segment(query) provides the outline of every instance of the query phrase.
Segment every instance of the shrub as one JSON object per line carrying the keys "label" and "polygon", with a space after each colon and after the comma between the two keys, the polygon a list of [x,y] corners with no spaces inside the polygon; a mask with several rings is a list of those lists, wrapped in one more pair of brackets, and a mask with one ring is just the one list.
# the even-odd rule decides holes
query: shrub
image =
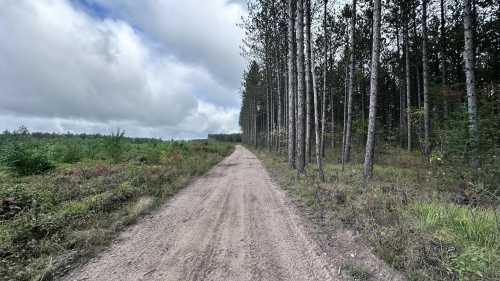
{"label": "shrub", "polygon": [[25,176],[41,174],[53,169],[55,167],[49,160],[47,156],[41,153],[37,150],[33,148],[29,149],[26,145],[12,144],[7,146],[2,150],[2,154],[0,157],[0,162],[11,172],[16,174],[20,176]]}
{"label": "shrub", "polygon": [[80,144],[74,143],[67,143],[69,144],[61,145],[54,145],[52,155],[55,160],[63,163],[67,163],[70,164],[79,162],[82,158],[82,150],[79,145]]}
{"label": "shrub", "polygon": [[146,145],[144,148],[137,152],[138,153],[137,158],[138,161],[143,163],[150,164],[156,164],[160,163],[164,151],[162,151],[160,147],[155,145]]}
{"label": "shrub", "polygon": [[124,145],[123,141],[125,137],[125,132],[118,129],[116,133],[113,134],[105,139],[105,148],[107,152],[109,158],[115,163],[122,161],[124,149]]}

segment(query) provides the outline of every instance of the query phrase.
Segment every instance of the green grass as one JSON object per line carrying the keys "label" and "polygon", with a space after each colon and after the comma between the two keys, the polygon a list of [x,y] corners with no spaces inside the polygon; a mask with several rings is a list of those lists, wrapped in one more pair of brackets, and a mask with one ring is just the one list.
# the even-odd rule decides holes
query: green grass
{"label": "green grass", "polygon": [[[409,280],[485,280],[492,281],[500,280],[499,226],[498,202],[487,198],[479,202],[484,207],[461,206],[454,203],[454,199],[464,190],[460,188],[462,181],[452,176],[447,167],[436,167],[423,161],[417,153],[408,153],[400,148],[388,147],[377,154],[377,164],[374,168],[374,177],[365,188],[362,173],[362,153],[358,150],[353,150],[353,161],[343,167],[338,162],[339,151],[328,151],[324,164],[326,183],[319,183],[314,165],[307,166],[307,176],[296,181],[296,172],[288,168],[285,155],[276,155],[263,150],[255,150],[258,156],[276,180],[298,201],[308,208],[307,213],[317,222],[331,230],[345,227],[357,230],[372,248],[374,253],[389,265],[406,275]],[[475,186],[468,186],[472,191]]]}
{"label": "green grass", "polygon": [[51,280],[71,265],[94,254],[107,245],[123,228],[137,220],[141,215],[159,205],[187,184],[192,178],[203,174],[233,151],[233,145],[213,142],[165,142],[157,140],[139,140],[122,137],[98,137],[54,136],[38,138],[33,136],[0,136],[0,149],[10,149],[14,143],[48,159],[55,168],[43,172],[20,174],[7,167],[3,161],[0,165],[0,280]]}
{"label": "green grass", "polygon": [[473,208],[433,202],[434,203],[423,203],[419,202],[410,207],[410,211],[418,220],[420,228],[433,234],[436,239],[442,242],[451,244],[455,246],[456,250],[451,253],[449,259],[445,260],[450,271],[457,272],[461,280],[478,279],[494,280],[499,277],[498,272],[500,265],[500,212],[489,209]]}

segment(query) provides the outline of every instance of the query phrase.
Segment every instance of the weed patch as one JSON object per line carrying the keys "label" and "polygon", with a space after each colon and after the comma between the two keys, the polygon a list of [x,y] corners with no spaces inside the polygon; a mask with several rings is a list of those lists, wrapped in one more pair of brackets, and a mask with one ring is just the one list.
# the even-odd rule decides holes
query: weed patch
{"label": "weed patch", "polygon": [[[86,138],[59,136],[45,139],[26,136],[22,138],[13,138],[0,145],[0,150],[12,153],[7,160],[0,162],[0,222],[0,280],[50,280],[69,269],[71,265],[94,254],[104,247],[124,228],[177,192],[195,176],[201,175],[232,152],[233,145],[210,142],[163,142],[154,140],[133,140],[118,134],[112,137],[99,137]],[[29,163],[23,159],[49,161],[51,174],[42,173],[40,166]],[[23,163],[18,173],[17,166],[8,166],[15,162],[8,159],[22,159]]]}

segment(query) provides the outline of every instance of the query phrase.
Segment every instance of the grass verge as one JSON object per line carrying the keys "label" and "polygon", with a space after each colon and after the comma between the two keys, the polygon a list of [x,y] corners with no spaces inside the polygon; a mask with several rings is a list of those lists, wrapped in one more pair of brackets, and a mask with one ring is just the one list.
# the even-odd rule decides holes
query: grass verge
{"label": "grass verge", "polygon": [[[500,280],[500,211],[497,204],[489,200],[480,208],[477,202],[467,202],[455,203],[457,196],[464,193],[457,188],[461,184],[432,171],[429,167],[423,166],[417,155],[402,153],[396,157],[384,155],[375,168],[375,178],[364,188],[361,165],[357,164],[341,165],[334,162],[331,155],[325,162],[326,183],[319,183],[314,165],[307,167],[307,176],[297,180],[295,171],[288,168],[286,159],[282,156],[266,151],[254,150],[272,175],[292,196],[296,200],[307,206],[322,227],[331,230],[346,228],[361,236],[366,241],[374,253],[392,267],[405,275],[408,280]],[[343,269],[353,278],[362,280],[369,277],[348,263]]]}

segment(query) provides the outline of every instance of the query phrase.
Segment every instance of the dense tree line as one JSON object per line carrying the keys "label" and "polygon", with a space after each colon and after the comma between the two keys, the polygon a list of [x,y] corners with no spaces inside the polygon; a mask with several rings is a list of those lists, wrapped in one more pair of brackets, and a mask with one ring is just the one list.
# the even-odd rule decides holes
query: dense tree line
{"label": "dense tree line", "polygon": [[364,174],[367,179],[373,176],[373,165],[378,148],[385,143],[400,146],[410,151],[420,151],[424,159],[441,158],[469,164],[471,174],[479,173],[487,168],[495,168],[500,142],[500,38],[500,2],[492,0],[349,0],[345,1],[325,0],[249,0],[248,4],[249,14],[242,25],[246,33],[242,48],[245,55],[251,62],[243,78],[242,106],[240,118],[243,142],[288,154],[289,166],[297,169],[299,175],[304,173],[305,166],[315,159],[321,174],[321,164],[326,148],[340,147],[339,162],[350,163],[353,145],[364,147]]}
{"label": "dense tree line", "polygon": [[241,136],[241,134],[209,134],[208,137],[209,140],[213,140],[225,142],[235,142],[237,143],[242,141]]}

